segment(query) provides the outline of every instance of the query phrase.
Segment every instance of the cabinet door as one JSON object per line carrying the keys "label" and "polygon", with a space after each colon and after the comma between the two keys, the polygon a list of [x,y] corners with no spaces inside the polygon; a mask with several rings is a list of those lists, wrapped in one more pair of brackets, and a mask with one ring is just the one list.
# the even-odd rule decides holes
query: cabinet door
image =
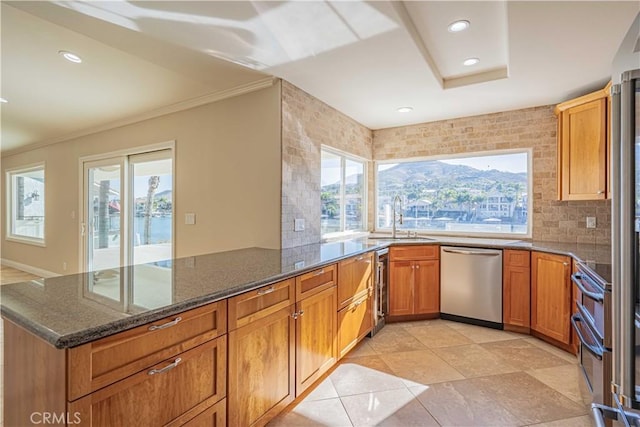
{"label": "cabinet door", "polygon": [[295,395],[294,387],[295,321],[292,316],[295,306],[291,305],[268,316],[250,323],[229,333],[228,398],[228,425],[246,427],[265,424],[292,401]]}
{"label": "cabinet door", "polygon": [[414,299],[413,290],[414,270],[412,261],[395,261],[390,263],[389,278],[389,316],[409,315],[414,313]]}
{"label": "cabinet door", "polygon": [[339,358],[343,357],[350,350],[368,333],[371,331],[373,323],[372,310],[372,297],[368,294],[357,300],[347,307],[339,311],[337,316],[338,328],[338,354]]}
{"label": "cabinet door", "polygon": [[570,281],[571,261],[570,257],[542,253],[532,252],[531,257],[532,270],[531,293],[531,328],[544,335],[565,344],[569,344],[570,340],[571,290]]}
{"label": "cabinet door", "polygon": [[424,314],[439,313],[440,309],[440,279],[439,260],[430,260],[428,261],[414,261],[414,285],[414,314]]}
{"label": "cabinet door", "polygon": [[606,120],[606,99],[602,98],[562,111],[561,155],[562,159],[561,182],[563,200],[592,200],[605,199],[607,183],[606,134],[607,125]]}
{"label": "cabinet door", "polygon": [[297,304],[298,317],[296,323],[296,395],[298,396],[312,384],[337,361],[336,336],[337,332],[336,326],[337,294],[336,287],[334,286],[310,297],[304,299]]}
{"label": "cabinet door", "polygon": [[342,261],[338,264],[338,308],[344,308],[360,297],[369,293],[373,288],[372,273],[373,257],[373,253],[369,253],[358,256]]}
{"label": "cabinet door", "polygon": [[220,337],[180,354],[176,357],[163,362],[86,396],[69,403],[68,410],[73,417],[77,411],[77,416],[84,426],[134,426],[143,424],[157,426],[172,423],[183,424],[183,422],[194,417],[223,398],[226,390],[226,352],[227,335]]}
{"label": "cabinet door", "polygon": [[526,328],[530,328],[530,294],[531,296],[530,283],[531,276],[529,267],[510,266],[505,264],[503,271],[503,322],[504,324]]}

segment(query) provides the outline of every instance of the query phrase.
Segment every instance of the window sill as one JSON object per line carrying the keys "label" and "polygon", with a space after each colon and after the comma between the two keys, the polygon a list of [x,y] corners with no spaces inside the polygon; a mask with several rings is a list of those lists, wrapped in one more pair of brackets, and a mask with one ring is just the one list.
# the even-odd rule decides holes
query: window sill
{"label": "window sill", "polygon": [[25,244],[42,247],[46,247],[46,244],[44,239],[31,238],[27,237],[17,236],[8,236],[4,239],[11,242],[12,242]]}

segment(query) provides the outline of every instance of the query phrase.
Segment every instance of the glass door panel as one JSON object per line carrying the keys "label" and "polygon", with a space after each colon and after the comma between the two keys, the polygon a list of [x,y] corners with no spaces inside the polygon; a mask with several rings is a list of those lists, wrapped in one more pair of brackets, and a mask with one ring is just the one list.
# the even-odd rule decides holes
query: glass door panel
{"label": "glass door panel", "polygon": [[130,218],[131,226],[130,246],[130,264],[137,265],[132,271],[134,284],[131,297],[134,305],[150,309],[172,303],[173,294],[171,262],[172,257],[173,223],[173,176],[171,151],[164,150],[152,153],[130,156],[131,208]]}
{"label": "glass door panel", "polygon": [[108,160],[102,161],[85,163],[84,230],[84,249],[85,270],[90,275],[87,285],[90,293],[116,301],[121,302],[124,296],[121,283],[120,267],[124,258],[122,242],[123,230],[123,216],[122,211],[125,204],[123,197],[123,163],[118,160]]}

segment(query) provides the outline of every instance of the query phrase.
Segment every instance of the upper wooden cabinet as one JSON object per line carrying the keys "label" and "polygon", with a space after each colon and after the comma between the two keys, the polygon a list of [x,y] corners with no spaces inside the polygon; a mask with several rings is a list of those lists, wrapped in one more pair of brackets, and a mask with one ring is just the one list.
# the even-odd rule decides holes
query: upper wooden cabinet
{"label": "upper wooden cabinet", "polygon": [[565,345],[570,345],[571,335],[571,328],[570,321],[572,300],[570,275],[571,271],[571,257],[537,252],[531,252],[531,330]]}
{"label": "upper wooden cabinet", "polygon": [[554,111],[558,118],[558,199],[563,200],[596,200],[608,198],[608,189],[609,157],[608,153],[609,93],[609,84],[604,89],[557,105]]}

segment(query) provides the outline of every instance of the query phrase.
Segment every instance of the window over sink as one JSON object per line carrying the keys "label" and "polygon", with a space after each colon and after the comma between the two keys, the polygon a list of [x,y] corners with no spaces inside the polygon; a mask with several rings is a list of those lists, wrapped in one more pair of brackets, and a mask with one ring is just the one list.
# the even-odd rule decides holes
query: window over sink
{"label": "window over sink", "polygon": [[459,154],[454,156],[442,156],[427,158],[381,161],[376,163],[376,230],[391,230],[394,219],[394,198],[399,195],[403,206],[396,202],[395,211],[396,228],[402,230],[415,230],[434,234],[491,236],[495,237],[510,236],[531,237],[532,151],[528,149]]}
{"label": "window over sink", "polygon": [[366,227],[366,160],[329,148],[323,147],[321,151],[321,233],[323,237],[329,237],[333,234],[347,232],[364,231]]}

